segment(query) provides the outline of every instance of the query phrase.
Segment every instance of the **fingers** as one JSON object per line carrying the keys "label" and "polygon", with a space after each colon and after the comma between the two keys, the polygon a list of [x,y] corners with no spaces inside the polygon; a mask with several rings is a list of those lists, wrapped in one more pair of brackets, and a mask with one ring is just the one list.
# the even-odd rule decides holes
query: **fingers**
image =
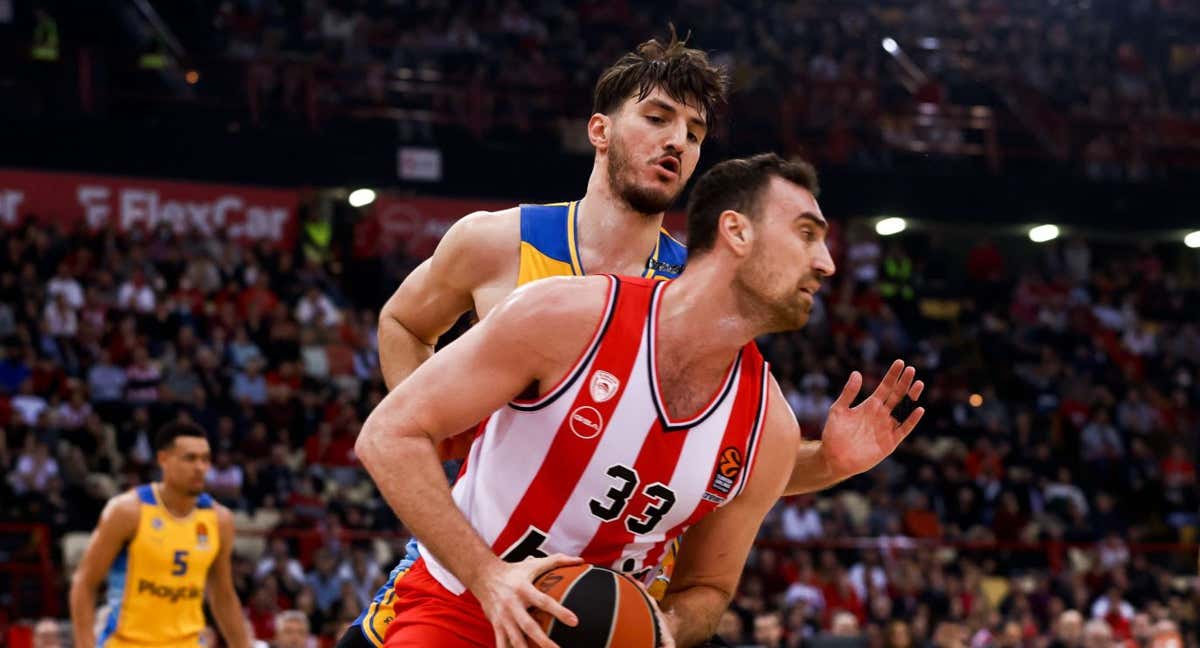
{"label": "fingers", "polygon": [[908,393],[909,400],[917,401],[923,392],[925,384],[921,381],[917,379],[913,384]]}
{"label": "fingers", "polygon": [[503,630],[505,641],[505,645],[509,648],[528,648],[528,647],[519,629],[507,621],[503,625]]}
{"label": "fingers", "polygon": [[861,373],[857,371],[853,371],[839,396],[832,406],[834,408],[849,408],[853,403],[857,397],[863,383],[863,378]]}
{"label": "fingers", "polygon": [[870,397],[876,399],[881,403],[885,403],[890,396],[894,386],[897,380],[900,376],[905,366],[902,360],[897,359],[892,364],[887,371],[874,392]]}
{"label": "fingers", "polygon": [[541,648],[558,648],[557,644],[549,639],[549,638],[542,629],[526,611],[514,611],[515,621],[520,630],[517,634],[519,635],[524,634],[524,637],[518,637],[521,642],[520,646],[525,647],[526,645],[524,638],[527,637],[537,646]]}
{"label": "fingers", "polygon": [[908,365],[902,372],[898,380],[884,403],[885,407],[890,411],[897,406],[910,389],[915,378],[916,368]]}
{"label": "fingers", "polygon": [[575,627],[578,623],[578,619],[576,615],[558,601],[534,588],[528,597],[527,602],[531,606],[544,611],[548,613],[559,621],[569,626]]}
{"label": "fingers", "polygon": [[924,407],[917,407],[901,425],[897,431],[897,443],[901,441],[908,436],[916,426],[924,415],[925,411]]}

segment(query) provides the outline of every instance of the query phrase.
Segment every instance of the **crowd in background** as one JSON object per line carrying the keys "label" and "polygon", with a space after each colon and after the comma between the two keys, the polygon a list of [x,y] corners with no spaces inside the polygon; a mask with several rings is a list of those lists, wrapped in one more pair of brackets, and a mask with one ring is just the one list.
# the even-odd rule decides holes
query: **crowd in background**
{"label": "crowd in background", "polygon": [[[519,129],[554,128],[558,118],[588,115],[591,86],[604,67],[648,35],[662,35],[669,21],[731,71],[740,136],[780,142],[780,121],[791,121],[807,147],[803,152],[828,164],[886,165],[885,144],[907,134],[902,120],[917,104],[987,106],[1001,114],[1004,131],[1026,130],[1025,138],[1003,139],[1002,145],[1044,150],[1072,161],[1093,178],[1143,180],[1163,173],[1170,162],[1164,151],[1196,139],[1191,123],[1200,118],[1200,13],[1194,4],[1169,0],[1091,1],[910,0],[830,3],[680,0],[641,7],[629,2],[496,0],[469,4],[407,0],[225,0],[208,2],[211,30],[196,37],[205,49],[242,59],[267,62],[256,77],[260,93],[281,99],[282,109],[294,108],[298,80],[289,64],[300,61],[324,63],[331,95],[349,103],[403,103],[414,96],[415,81],[435,78],[463,88],[479,82],[492,92],[484,109],[463,113],[464,119],[503,122]],[[399,94],[388,94],[393,72],[407,69]],[[464,109],[458,99],[441,107],[450,114]],[[884,39],[894,39],[900,59],[884,49]],[[933,138],[963,137],[952,129]]]}
{"label": "crowd in background", "polygon": [[[823,287],[806,329],[759,340],[807,437],[818,437],[826,410],[853,369],[864,371],[869,386],[895,357],[915,364],[928,386],[922,400],[928,411],[917,433],[877,469],[822,493],[781,501],[767,520],[723,630],[734,644],[793,646],[828,635],[864,635],[876,646],[934,645],[1099,646],[1118,640],[1142,641],[1158,626],[1175,625],[1194,638],[1200,605],[1193,555],[1142,551],[1140,543],[1194,541],[1200,525],[1196,460],[1200,430],[1200,331],[1194,316],[1199,273],[1195,258],[1165,248],[1093,244],[1082,240],[1014,252],[984,240],[969,248],[931,236],[885,239],[849,226],[835,240],[839,274]],[[250,247],[169,232],[86,235],[28,226],[9,231],[0,254],[0,488],[0,520],[46,523],[57,537],[91,530],[107,497],[156,476],[151,439],[157,424],[177,418],[193,420],[210,432],[214,454],[209,491],[244,520],[269,520],[259,555],[237,555],[236,583],[257,637],[270,640],[279,611],[298,609],[327,641],[359,613],[390,566],[405,534],[356,462],[352,445],[362,421],[385,392],[378,370],[376,308],[352,282],[358,260],[304,238],[295,248]]]}

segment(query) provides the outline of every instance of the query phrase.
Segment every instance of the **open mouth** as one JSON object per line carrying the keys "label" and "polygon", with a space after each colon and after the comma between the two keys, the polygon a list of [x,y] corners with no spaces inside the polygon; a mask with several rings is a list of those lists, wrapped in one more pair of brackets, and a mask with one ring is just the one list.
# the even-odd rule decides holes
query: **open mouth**
{"label": "open mouth", "polygon": [[679,176],[680,163],[678,159],[672,156],[667,156],[660,159],[657,163],[658,167],[675,176]]}

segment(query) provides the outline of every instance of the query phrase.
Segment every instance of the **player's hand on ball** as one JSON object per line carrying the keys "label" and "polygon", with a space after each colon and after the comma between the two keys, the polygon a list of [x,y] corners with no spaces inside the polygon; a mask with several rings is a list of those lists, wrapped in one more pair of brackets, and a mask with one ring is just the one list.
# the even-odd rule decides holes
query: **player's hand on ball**
{"label": "player's hand on ball", "polygon": [[497,648],[527,648],[534,646],[545,648],[559,648],[548,637],[531,615],[528,609],[533,608],[542,610],[569,626],[575,626],[578,622],[576,615],[552,598],[534,587],[533,582],[539,575],[554,568],[582,563],[582,559],[557,554],[542,558],[530,558],[518,563],[500,562],[480,576],[471,588],[493,626]]}
{"label": "player's hand on ball", "polygon": [[863,383],[862,374],[856,371],[852,373],[841,394],[831,407],[823,432],[821,450],[829,467],[838,478],[846,478],[871,469],[894,451],[901,441],[913,430],[924,414],[924,408],[917,407],[902,422],[893,417],[893,412],[906,396],[913,401],[918,400],[924,388],[923,382],[915,379],[916,369],[897,359],[891,366],[874,392],[858,406],[850,407],[858,395]]}

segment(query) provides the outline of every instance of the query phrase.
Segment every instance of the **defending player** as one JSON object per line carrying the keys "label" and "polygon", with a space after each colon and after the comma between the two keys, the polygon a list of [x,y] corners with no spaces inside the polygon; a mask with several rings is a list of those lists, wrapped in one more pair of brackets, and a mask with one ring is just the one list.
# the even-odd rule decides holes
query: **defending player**
{"label": "defending player", "polygon": [[[635,574],[656,563],[668,545],[686,530],[676,574],[663,603],[669,632],[685,647],[709,637],[733,593],[759,523],[790,481],[800,437],[798,425],[753,343],[755,336],[803,326],[821,280],[835,271],[824,240],[827,225],[815,201],[816,179],[811,167],[764,155],[717,164],[696,186],[687,214],[692,257],[687,270],[672,283],[602,277],[547,280],[519,289],[479,325],[424,364],[385,398],[365,423],[355,449],[387,501],[420,540],[421,559],[397,585],[387,647],[442,646],[553,646],[529,616],[530,605],[573,625],[573,615],[531,586],[540,571],[578,559]],[[901,424],[891,419],[891,411],[914,387],[912,372],[894,370],[864,404],[847,409],[858,389],[844,391],[834,408],[856,421],[857,443],[895,448],[924,414],[919,407]],[[452,493],[440,475],[436,444],[482,419],[462,474]]]}
{"label": "defending player", "polygon": [[[90,648],[97,645],[107,648],[197,645],[205,623],[201,600],[207,591],[211,610],[228,645],[237,648],[249,648],[242,609],[233,585],[231,560],[234,532],[231,513],[203,491],[212,453],[204,431],[196,425],[170,422],[157,432],[155,442],[163,482],[140,486],[109,501],[73,578],[70,593],[70,607],[76,648]],[[98,640],[93,633],[97,586],[107,577],[109,612]]]}

